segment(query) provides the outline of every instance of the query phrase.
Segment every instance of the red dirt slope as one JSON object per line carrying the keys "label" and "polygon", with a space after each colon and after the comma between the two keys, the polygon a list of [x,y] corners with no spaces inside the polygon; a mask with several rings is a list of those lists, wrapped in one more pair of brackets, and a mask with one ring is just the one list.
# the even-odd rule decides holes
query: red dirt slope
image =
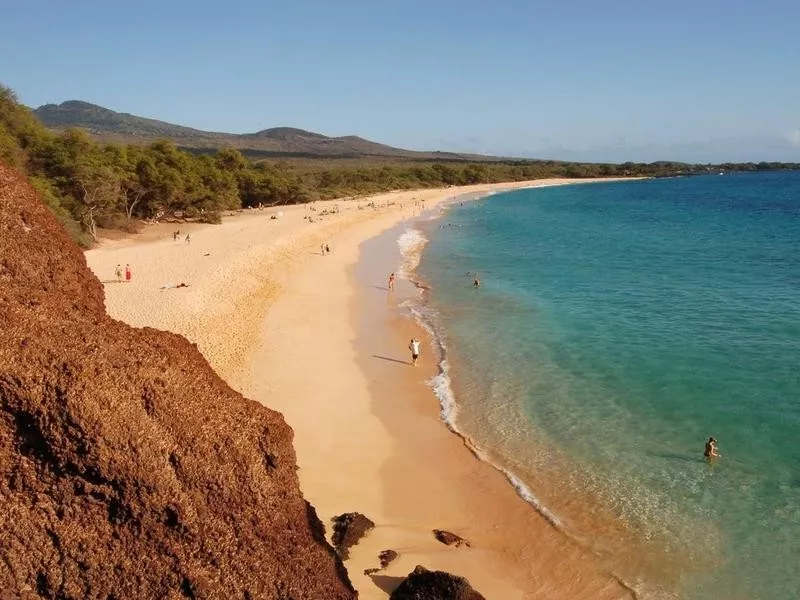
{"label": "red dirt slope", "polygon": [[86,266],[84,258],[19,174],[0,164],[0,507],[0,589],[28,598],[100,598],[104,600],[132,598],[352,599],[356,597],[341,563],[325,540],[321,524],[299,490],[291,430],[280,415],[235,393],[212,370],[194,346],[179,336],[150,329],[135,329],[109,318],[104,311],[102,286]]}

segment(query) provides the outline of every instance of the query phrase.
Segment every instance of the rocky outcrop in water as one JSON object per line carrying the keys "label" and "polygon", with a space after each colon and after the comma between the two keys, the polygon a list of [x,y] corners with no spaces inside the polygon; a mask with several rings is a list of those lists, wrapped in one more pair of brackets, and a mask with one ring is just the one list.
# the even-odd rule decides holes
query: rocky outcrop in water
{"label": "rocky outcrop in water", "polygon": [[0,589],[28,598],[84,599],[185,598],[352,599],[356,597],[340,560],[325,540],[323,526],[299,490],[291,432],[281,415],[237,394],[214,373],[195,347],[180,336],[151,329],[134,329],[105,315],[103,288],[87,267],[83,256],[17,173],[0,164],[0,507]]}
{"label": "rocky outcrop in water", "polygon": [[465,578],[440,571],[430,571],[421,566],[417,566],[391,595],[389,600],[485,600],[484,596],[474,590]]}

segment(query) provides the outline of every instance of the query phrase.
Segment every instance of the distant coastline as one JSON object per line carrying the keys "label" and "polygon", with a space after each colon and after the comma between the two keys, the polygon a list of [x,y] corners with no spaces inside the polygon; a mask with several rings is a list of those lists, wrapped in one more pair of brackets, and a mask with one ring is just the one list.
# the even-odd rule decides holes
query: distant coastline
{"label": "distant coastline", "polygon": [[[352,136],[334,138],[298,129],[283,127],[235,136],[207,132],[119,113],[78,100],[47,106],[35,113],[19,103],[11,90],[0,86],[0,113],[8,116],[3,122],[7,148],[3,151],[10,164],[28,176],[62,225],[79,245],[87,249],[98,242],[101,229],[129,232],[139,230],[144,222],[183,218],[217,224],[224,212],[244,208],[285,206],[345,197],[362,197],[382,192],[484,184],[510,183],[551,178],[584,179],[615,177],[648,177],[724,171],[800,168],[798,164],[764,163],[701,165],[662,161],[651,163],[586,163],[402,150]],[[40,122],[39,117],[45,118],[51,129]]]}

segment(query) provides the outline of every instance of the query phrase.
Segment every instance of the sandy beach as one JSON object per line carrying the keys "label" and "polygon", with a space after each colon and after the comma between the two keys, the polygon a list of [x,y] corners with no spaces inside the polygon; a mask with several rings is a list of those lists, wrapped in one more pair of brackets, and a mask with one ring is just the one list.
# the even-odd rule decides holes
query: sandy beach
{"label": "sandy beach", "polygon": [[[398,300],[416,292],[408,281],[400,279],[393,294],[386,289],[386,276],[397,268],[396,226],[461,194],[588,181],[564,179],[389,193],[363,198],[241,212],[216,225],[182,224],[149,224],[139,236],[107,241],[86,253],[88,264],[105,285],[108,314],[136,327],[149,326],[182,334],[197,346],[217,372],[242,394],[282,413],[294,431],[301,489],[330,531],[330,518],[345,512],[361,512],[376,523],[375,529],[354,548],[345,564],[361,599],[385,598],[417,564],[465,576],[488,599],[557,598],[630,598],[633,594],[609,572],[602,561],[560,533],[516,493],[503,474],[479,460],[440,420],[438,402],[426,382],[437,372],[436,355],[424,330],[397,310]],[[472,547],[447,547],[433,538],[433,528],[449,530],[469,540]],[[378,553],[386,548],[397,551],[400,557],[385,570],[369,576],[362,571],[379,566]],[[413,335],[422,339],[422,364],[413,369],[406,346]],[[131,282],[117,283],[115,266],[131,265]],[[176,241],[171,232],[181,229]],[[326,243],[332,252],[320,251]]]}

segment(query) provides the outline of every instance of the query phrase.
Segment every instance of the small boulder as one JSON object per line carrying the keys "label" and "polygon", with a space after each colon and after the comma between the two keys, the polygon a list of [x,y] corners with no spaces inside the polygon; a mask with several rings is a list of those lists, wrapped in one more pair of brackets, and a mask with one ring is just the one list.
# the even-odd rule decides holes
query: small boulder
{"label": "small boulder", "polygon": [[370,519],[359,513],[346,513],[332,518],[334,530],[332,540],[338,555],[344,560],[349,557],[349,548],[357,544],[361,538],[374,528],[375,524]]}
{"label": "small boulder", "polygon": [[446,545],[460,547],[464,545],[467,547],[471,547],[470,542],[463,538],[449,531],[434,529],[433,533],[437,540]]}
{"label": "small boulder", "polygon": [[466,578],[439,571],[430,571],[421,566],[417,566],[408,576],[394,591],[390,596],[390,600],[485,600],[485,597],[473,589]]}
{"label": "small boulder", "polygon": [[389,549],[382,551],[379,555],[381,569],[385,568],[399,556],[397,552],[393,550]]}
{"label": "small boulder", "polygon": [[379,556],[380,566],[379,568],[371,568],[364,570],[364,574],[369,576],[375,573],[379,572],[384,569],[399,556],[397,552],[393,550],[389,549],[380,552]]}

